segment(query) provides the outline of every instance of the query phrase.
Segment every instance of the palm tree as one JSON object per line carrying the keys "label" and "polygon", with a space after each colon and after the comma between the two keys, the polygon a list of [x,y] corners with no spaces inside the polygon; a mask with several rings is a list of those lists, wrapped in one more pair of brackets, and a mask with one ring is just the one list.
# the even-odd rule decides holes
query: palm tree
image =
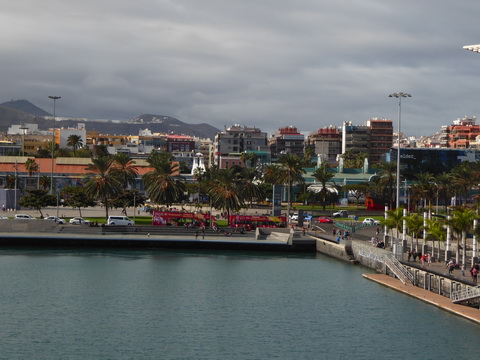
{"label": "palm tree", "polygon": [[322,204],[324,211],[326,208],[326,203],[329,193],[329,189],[328,191],[327,185],[334,176],[334,173],[329,170],[329,168],[326,163],[322,163],[315,171],[313,174],[313,176],[321,185],[320,195]]}
{"label": "palm tree", "polygon": [[473,185],[477,182],[477,178],[472,174],[474,174],[469,163],[467,162],[462,162],[453,169],[451,173],[453,181],[452,181],[456,188],[459,195],[464,195],[464,204],[468,203],[467,202],[468,196]]}
{"label": "palm tree", "polygon": [[179,168],[178,164],[172,162],[172,154],[164,155],[165,153],[153,152],[147,161],[153,170],[146,173],[142,178],[147,192],[151,200],[159,204],[164,204],[169,206],[180,200],[186,190],[186,188],[183,177],[179,175]]}
{"label": "palm tree", "polygon": [[413,246],[413,239],[415,239],[415,249],[418,253],[418,237],[420,233],[424,228],[423,223],[423,217],[420,217],[418,213],[413,213],[405,218],[406,224],[408,231],[411,235],[412,239],[412,248]]}
{"label": "palm tree", "polygon": [[138,170],[133,161],[128,154],[124,153],[117,153],[114,157],[114,162],[113,166],[119,173],[122,179],[122,183],[125,189],[130,185],[134,184],[138,174]]}
{"label": "palm tree", "polygon": [[[403,227],[403,218],[404,220],[403,212],[403,208],[398,208],[394,210],[388,210],[387,213],[387,218],[382,220],[382,225],[386,226],[388,232],[389,230],[392,238],[393,236],[393,229],[397,229],[397,234],[399,234]],[[413,250],[413,246],[412,244],[412,248]]]}
{"label": "palm tree", "polygon": [[434,258],[435,256],[435,240],[438,240],[439,244],[438,248],[440,254],[440,242],[444,242],[446,239],[446,230],[444,227],[444,223],[441,221],[428,219],[427,222],[427,229],[428,233],[427,238],[431,239],[433,244],[432,249],[432,254]]}
{"label": "palm tree", "polygon": [[434,181],[436,183],[437,195],[440,201],[442,201],[445,205],[445,211],[446,211],[448,204],[448,198],[450,197],[452,186],[452,175],[449,173],[443,172],[443,173],[436,175]]}
{"label": "palm tree", "polygon": [[114,166],[114,159],[111,157],[102,157],[100,158],[92,159],[92,163],[87,166],[86,171],[90,174],[87,174],[87,179],[85,183],[85,192],[91,197],[101,199],[105,208],[105,216],[108,220],[109,199],[122,190],[122,179],[118,170]]}
{"label": "palm tree", "polygon": [[203,169],[199,167],[198,167],[194,169],[193,173],[193,177],[198,184],[198,190],[197,188],[198,193],[198,197],[197,202],[200,207],[201,189],[201,187],[202,181],[205,175],[205,173]]}
{"label": "palm tree", "polygon": [[455,209],[449,221],[449,225],[451,226],[452,230],[456,236],[457,242],[456,262],[459,262],[459,243],[460,237],[462,240],[462,264],[466,264],[466,241],[467,233],[473,229],[473,221],[476,217],[475,213],[471,210],[464,207],[459,208]]}
{"label": "palm tree", "polygon": [[67,139],[67,146],[72,147],[73,149],[73,155],[75,158],[76,152],[76,150],[82,147],[83,145],[83,141],[80,135],[72,134]]}
{"label": "palm tree", "polygon": [[240,190],[239,183],[239,172],[234,168],[230,168],[228,169],[218,169],[211,174],[211,178],[208,185],[208,193],[210,197],[212,205],[217,209],[226,210],[228,222],[230,219],[230,212],[240,210],[244,205],[244,198]]}
{"label": "palm tree", "polygon": [[290,216],[291,201],[291,197],[292,187],[294,183],[302,183],[306,180],[302,176],[305,172],[302,166],[303,164],[302,160],[297,154],[288,153],[283,155],[279,158],[278,163],[283,171],[280,175],[280,180],[282,184],[287,184],[288,190],[288,201],[287,216]]}
{"label": "palm tree", "polygon": [[388,201],[389,208],[393,208],[393,204],[395,203],[395,192],[397,171],[395,162],[382,162],[377,165],[377,169],[380,171],[377,173],[378,179],[378,184],[382,193]]}
{"label": "palm tree", "polygon": [[48,189],[50,188],[51,180],[50,176],[46,175],[42,175],[39,179],[39,185],[43,190]]}
{"label": "palm tree", "polygon": [[32,158],[28,158],[25,163],[25,167],[27,171],[29,177],[32,177],[33,174],[39,170],[39,166],[37,162]]}
{"label": "palm tree", "polygon": [[247,201],[252,205],[254,200],[258,201],[263,199],[265,196],[265,192],[260,182],[260,175],[259,171],[255,168],[251,167],[252,168],[241,168],[239,176],[239,185],[240,191],[245,201]]}

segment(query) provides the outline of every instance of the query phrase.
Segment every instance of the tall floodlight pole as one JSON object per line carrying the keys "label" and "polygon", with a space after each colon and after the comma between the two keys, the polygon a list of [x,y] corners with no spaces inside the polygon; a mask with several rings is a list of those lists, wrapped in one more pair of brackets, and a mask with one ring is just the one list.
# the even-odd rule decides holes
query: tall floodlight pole
{"label": "tall floodlight pole", "polygon": [[480,44],[476,45],[471,45],[463,46],[463,49],[474,52],[480,52]]}
{"label": "tall floodlight pole", "polygon": [[58,96],[49,96],[49,98],[53,100],[54,106],[53,118],[52,137],[51,161],[51,177],[50,192],[53,196],[53,185],[54,165],[54,158],[55,138],[55,128],[56,108],[56,100],[60,99],[62,97]]}
{"label": "tall floodlight pole", "polygon": [[401,99],[404,98],[411,97],[411,95],[407,93],[401,92],[397,92],[399,93],[393,93],[388,96],[391,97],[398,98],[399,102],[398,103],[398,116],[397,151],[397,163],[396,186],[396,207],[398,210],[399,206],[400,202],[399,203],[400,195],[400,142],[401,120]]}

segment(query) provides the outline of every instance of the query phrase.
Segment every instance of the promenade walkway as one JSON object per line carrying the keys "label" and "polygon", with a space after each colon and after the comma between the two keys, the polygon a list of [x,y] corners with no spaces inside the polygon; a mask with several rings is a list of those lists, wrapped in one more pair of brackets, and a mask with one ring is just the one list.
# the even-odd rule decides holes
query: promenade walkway
{"label": "promenade walkway", "polygon": [[449,298],[421,288],[416,286],[405,285],[397,279],[387,275],[381,274],[364,274],[363,276],[367,279],[396,290],[410,296],[450,312],[456,315],[461,316],[475,322],[480,324],[480,312],[478,309],[453,303]]}

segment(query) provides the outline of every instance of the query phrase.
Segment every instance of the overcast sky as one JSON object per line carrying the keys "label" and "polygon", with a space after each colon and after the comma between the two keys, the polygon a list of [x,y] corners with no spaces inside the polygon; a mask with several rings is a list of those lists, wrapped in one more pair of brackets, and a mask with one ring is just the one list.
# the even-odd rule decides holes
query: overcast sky
{"label": "overcast sky", "polygon": [[430,135],[461,116],[480,116],[480,54],[464,50],[461,46],[480,43],[479,21],[480,1],[408,0],[401,1],[379,0],[243,0],[85,0],[79,1],[57,0],[3,0],[0,14],[0,67],[1,71],[0,102],[25,99],[53,114],[53,104],[48,95],[62,96],[56,105],[56,114],[60,116],[126,120],[144,113],[173,116],[187,123],[208,123],[221,129],[226,125],[239,124],[258,127],[270,133],[283,126],[294,125],[305,134],[329,125],[340,126],[344,120],[360,125],[372,117],[393,119],[397,127],[398,100],[387,97],[392,92],[408,92],[413,97],[402,101],[402,130],[407,135]]}

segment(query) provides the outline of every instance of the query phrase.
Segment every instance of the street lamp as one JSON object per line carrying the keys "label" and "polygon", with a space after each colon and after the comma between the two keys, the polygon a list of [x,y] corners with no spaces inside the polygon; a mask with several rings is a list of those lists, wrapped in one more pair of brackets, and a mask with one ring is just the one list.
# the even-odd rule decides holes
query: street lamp
{"label": "street lamp", "polygon": [[468,50],[474,52],[480,52],[480,44],[476,45],[471,45],[463,46],[463,49]]}
{"label": "street lamp", "polygon": [[399,102],[398,113],[398,120],[397,153],[397,160],[396,193],[396,206],[397,210],[399,208],[400,190],[400,146],[401,112],[401,99],[404,98],[411,97],[411,95],[407,93],[401,92],[397,92],[399,93],[393,93],[388,96],[391,97],[398,98]]}
{"label": "street lamp", "polygon": [[53,119],[52,136],[52,140],[51,167],[51,178],[50,191],[53,196],[53,181],[54,167],[54,163],[55,133],[55,121],[56,113],[55,115],[56,107],[56,100],[60,99],[62,97],[58,96],[48,96],[49,98],[53,100],[54,106]]}

